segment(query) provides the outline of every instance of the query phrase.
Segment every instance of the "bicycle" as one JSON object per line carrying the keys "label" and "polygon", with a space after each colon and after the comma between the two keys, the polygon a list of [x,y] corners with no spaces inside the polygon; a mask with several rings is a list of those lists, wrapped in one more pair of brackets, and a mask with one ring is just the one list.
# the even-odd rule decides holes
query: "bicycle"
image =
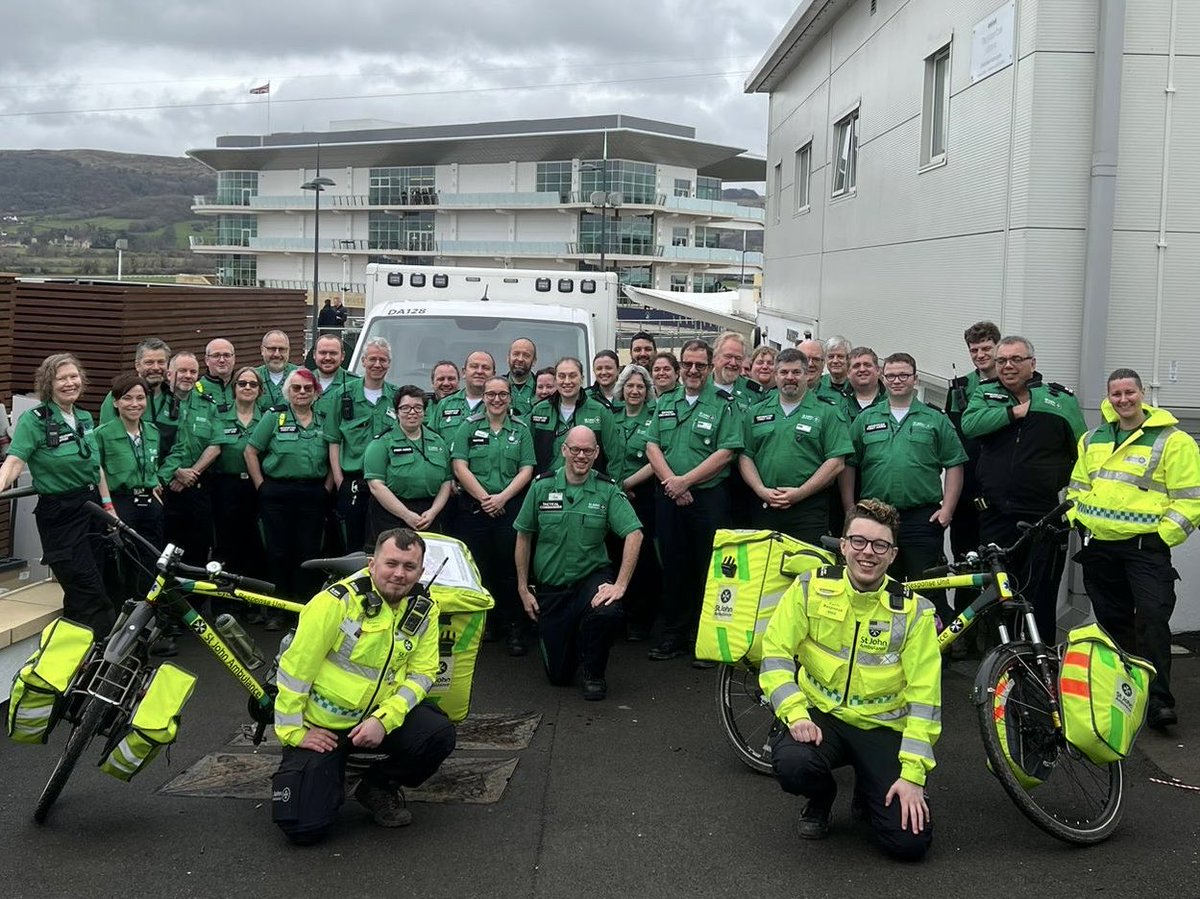
{"label": "bicycle", "polygon": [[[972,693],[989,768],[1021,812],[1040,829],[1061,840],[1077,844],[1099,843],[1113,833],[1123,814],[1123,771],[1120,761],[1098,766],[1064,739],[1058,693],[1059,648],[1045,644],[1037,628],[1031,605],[1015,591],[1006,564],[1027,542],[1043,534],[1060,531],[1060,522],[1071,504],[1067,501],[1030,526],[1011,547],[984,546],[964,559],[926,572],[926,577],[905,583],[913,591],[960,588],[981,589],[980,596],[939,632],[938,643],[943,653],[984,617],[1000,609],[1013,610],[1019,630],[1015,637],[1004,620],[997,624],[999,643],[980,663]],[[723,729],[740,759],[758,773],[771,773],[769,742],[777,719],[757,683],[758,665],[746,661],[722,667],[717,689]]]}
{"label": "bicycle", "polygon": [[[133,540],[157,558],[155,579],[142,600],[127,599],[110,633],[92,646],[65,697],[63,718],[72,724],[66,744],[36,805],[33,818],[43,824],[84,751],[98,735],[107,739],[102,755],[107,756],[122,738],[136,705],[157,667],[149,650],[163,633],[163,619],[176,618],[211,651],[249,693],[248,705],[252,719],[258,724],[253,741],[260,744],[266,727],[274,721],[274,686],[261,684],[216,630],[186,599],[186,595],[230,599],[297,613],[303,605],[271,596],[274,584],[225,571],[219,562],[209,562],[204,569],[182,563],[183,549],[169,544],[161,551],[138,533],[91,502],[85,507],[123,537]],[[135,555],[129,547],[122,547],[131,558]]]}

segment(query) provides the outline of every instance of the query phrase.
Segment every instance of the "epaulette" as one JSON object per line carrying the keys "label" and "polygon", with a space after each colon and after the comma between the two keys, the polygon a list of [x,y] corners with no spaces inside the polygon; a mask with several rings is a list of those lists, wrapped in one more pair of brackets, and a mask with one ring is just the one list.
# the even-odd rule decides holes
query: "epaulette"
{"label": "epaulette", "polygon": [[554,470],[548,470],[534,476],[534,482],[544,479],[553,477],[558,473]]}
{"label": "epaulette", "polygon": [[267,407],[266,412],[269,413],[275,413],[286,412],[288,407],[286,403],[280,403]]}
{"label": "epaulette", "polygon": [[356,592],[360,594],[366,594],[370,592],[374,589],[370,575],[365,575],[350,582],[350,587]]}
{"label": "epaulette", "polygon": [[993,377],[985,379],[980,379],[980,385],[986,385],[997,384],[999,383],[999,379],[998,375]]}
{"label": "epaulette", "polygon": [[1062,385],[1054,382],[1050,382],[1046,385],[1051,395],[1065,394],[1069,396],[1074,396],[1073,391]]}
{"label": "epaulette", "polygon": [[472,422],[477,422],[485,419],[486,415],[484,412],[476,412],[466,417],[465,421]]}
{"label": "epaulette", "polygon": [[326,588],[327,592],[334,596],[340,600],[344,600],[348,596],[350,591],[344,584],[338,583],[334,583]]}
{"label": "epaulette", "polygon": [[52,415],[50,408],[45,404],[41,404],[33,409],[32,411],[35,416],[43,420],[49,420]]}
{"label": "epaulette", "polygon": [[745,385],[746,389],[750,392],[756,393],[761,395],[765,393],[766,388],[756,381],[752,381],[748,380]]}
{"label": "epaulette", "polygon": [[844,571],[843,566],[837,565],[828,565],[819,567],[816,571],[816,576],[827,579],[832,579],[837,580],[842,578]]}
{"label": "epaulette", "polygon": [[593,469],[593,471],[598,481],[615,485],[617,484],[616,480],[612,477],[605,473],[598,472]]}
{"label": "epaulette", "polygon": [[885,589],[889,596],[889,607],[896,612],[903,611],[905,600],[911,598],[912,592],[906,585],[901,582],[890,579],[888,579],[885,585]]}
{"label": "epaulette", "polygon": [[826,395],[819,394],[815,394],[817,400],[836,407],[840,405],[837,400]]}

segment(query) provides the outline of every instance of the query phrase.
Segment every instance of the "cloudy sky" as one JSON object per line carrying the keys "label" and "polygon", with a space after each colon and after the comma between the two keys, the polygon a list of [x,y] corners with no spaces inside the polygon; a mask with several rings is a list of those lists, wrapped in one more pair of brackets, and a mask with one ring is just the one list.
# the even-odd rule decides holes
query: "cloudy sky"
{"label": "cloudy sky", "polygon": [[4,23],[10,37],[0,58],[0,149],[93,148],[170,155],[213,144],[217,135],[267,131],[267,98],[248,95],[251,88],[270,81],[270,131],[326,130],[331,122],[363,119],[409,125],[609,113],[637,115],[695,126],[699,138],[765,152],[766,99],[741,92],[746,77],[795,9],[799,0],[615,0],[586,4],[549,0],[440,0],[436,2],[361,0],[344,4],[301,0],[279,3],[225,0],[186,3],[179,0],[41,0],[5,6]]}

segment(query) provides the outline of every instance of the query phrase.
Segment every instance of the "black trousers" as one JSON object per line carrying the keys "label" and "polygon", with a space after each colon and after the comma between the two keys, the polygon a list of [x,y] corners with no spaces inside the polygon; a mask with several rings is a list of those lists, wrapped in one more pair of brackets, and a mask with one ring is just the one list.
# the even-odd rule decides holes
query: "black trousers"
{"label": "black trousers", "polygon": [[[642,526],[643,540],[636,565],[627,590],[622,602],[625,610],[626,622],[631,631],[637,631],[648,634],[653,627],[660,605],[659,599],[662,586],[662,571],[659,559],[656,538],[654,484],[648,480],[636,488],[631,502]],[[614,570],[619,570],[623,553],[624,541],[610,532],[607,541],[610,560]]]}
{"label": "black trousers", "polygon": [[[980,514],[974,503],[974,495],[969,495],[965,486],[956,508],[949,530],[952,555],[955,560],[961,560],[968,552],[978,550],[981,544],[980,533]],[[954,609],[960,612],[978,597],[979,590],[971,588],[956,588],[954,592]]]}
{"label": "black trousers", "polygon": [[63,591],[63,615],[70,620],[91,627],[97,640],[107,636],[115,620],[113,605],[104,588],[100,545],[103,529],[99,519],[83,509],[83,504],[90,501],[98,504],[99,496],[94,486],[64,494],[39,496],[34,514],[42,547],[42,559],[50,568]]}
{"label": "black trousers", "polygon": [[344,472],[343,481],[336,494],[335,511],[340,527],[340,531],[345,552],[351,553],[366,549],[369,490],[361,472]]}
{"label": "black trousers", "polygon": [[662,598],[665,623],[664,636],[677,639],[689,637],[696,629],[712,552],[713,539],[716,529],[729,526],[729,499],[723,483],[710,488],[692,490],[693,504],[680,507],[657,486],[655,512],[663,571]]}
{"label": "black trousers", "polygon": [[527,618],[518,594],[515,564],[516,533],[513,524],[523,500],[523,495],[510,500],[501,516],[493,517],[484,512],[477,501],[464,492],[459,497],[459,507],[455,516],[456,536],[466,544],[479,569],[483,582],[495,600],[495,611],[501,626],[523,628]]}
{"label": "black trousers", "polygon": [[213,542],[213,531],[211,501],[211,493],[207,476],[195,486],[176,492],[168,488],[163,490],[164,506],[164,535],[166,541],[184,549],[184,563],[195,566],[203,566],[208,562]]}
{"label": "black trousers", "polygon": [[829,502],[825,493],[821,492],[786,509],[778,509],[767,507],[756,497],[751,517],[751,527],[776,531],[813,545],[820,546],[820,538],[828,532],[829,520]]}
{"label": "black trousers", "polygon": [[[1032,603],[1037,626],[1044,642],[1051,645],[1057,640],[1057,604],[1060,584],[1066,561],[1067,535],[1057,536],[1044,535],[1032,541],[1010,561],[1010,573],[1016,577],[1018,586],[1026,599]],[[990,509],[980,512],[980,539],[985,543],[994,543],[1002,547],[1012,545],[1023,533],[1016,528],[1019,521],[1036,522],[1041,516],[1035,513],[1022,515]]]}
{"label": "black trousers", "polygon": [[1155,540],[1155,545],[1143,547],[1141,538],[1119,541],[1101,541],[1093,539],[1075,558],[1082,564],[1084,582],[1097,620],[1123,650],[1145,658],[1155,666],[1157,674],[1150,686],[1150,705],[1157,707],[1174,707],[1175,699],[1170,689],[1171,647],[1170,619],[1176,603],[1175,582],[1180,577],[1172,565],[1170,551]]}
{"label": "black trousers", "polygon": [[[938,505],[931,504],[911,508],[900,511],[900,525],[897,542],[900,551],[888,571],[891,576],[901,580],[918,579],[926,569],[945,563],[945,531],[938,523],[928,520],[939,509]],[[922,592],[933,603],[944,627],[954,619],[944,590]]]}
{"label": "black trousers", "polygon": [[902,736],[899,732],[881,727],[868,730],[855,727],[816,709],[810,709],[811,720],[822,730],[821,744],[796,742],[785,727],[772,739],[772,766],[783,790],[791,794],[806,796],[819,808],[830,809],[836,797],[837,785],[832,773],[835,768],[851,765],[855,773],[855,794],[864,802],[871,828],[882,849],[889,855],[899,860],[916,861],[924,857],[932,843],[932,825],[927,821],[919,835],[901,828],[900,803],[894,799],[889,807],[884,804],[889,789],[900,776],[899,750]]}
{"label": "black trousers", "polygon": [[238,574],[265,579],[269,578],[259,521],[259,502],[258,493],[249,479],[236,474],[218,473],[212,479],[212,509],[214,525],[214,557],[223,563],[228,570]]}
{"label": "black trousers", "polygon": [[[125,540],[125,551],[116,551],[109,558],[110,563],[105,580],[116,612],[127,598],[142,599],[156,576],[155,564],[158,558],[144,547],[131,540]],[[139,496],[114,492],[112,498],[116,514],[123,522],[161,550],[163,543],[164,505],[149,493]]]}
{"label": "black trousers", "polygon": [[418,786],[432,776],[455,747],[456,730],[445,714],[432,705],[422,703],[408,713],[400,727],[386,735],[380,746],[372,750],[355,750],[349,739],[349,730],[337,733],[338,743],[336,750],[324,753],[295,747],[284,747],[280,766],[273,780],[273,810],[275,821],[291,842],[302,845],[314,844],[324,838],[344,801],[345,772],[348,757],[353,750],[385,755],[366,769],[364,780],[386,788]]}
{"label": "black trousers", "polygon": [[322,577],[321,572],[302,571],[300,562],[320,556],[327,498],[323,479],[288,480],[266,478],[258,492],[259,510],[270,580],[275,584],[278,596],[305,603],[319,588]]}
{"label": "black trousers", "polygon": [[581,663],[585,679],[604,678],[612,644],[623,624],[624,612],[620,602],[592,608],[591,601],[602,582],[612,583],[614,576],[611,568],[604,566],[582,579],[569,585],[539,585],[536,592],[539,609],[538,630],[540,651],[548,679],[554,685],[569,685]]}
{"label": "black trousers", "polygon": [[[367,508],[367,526],[365,548],[368,553],[373,552],[376,541],[380,533],[395,528],[408,527],[407,523],[389,512],[371,496]],[[419,515],[431,508],[434,498],[428,497],[418,499],[400,498],[401,502],[411,511]],[[447,533],[443,528],[444,515],[440,515],[425,530],[426,532]]]}

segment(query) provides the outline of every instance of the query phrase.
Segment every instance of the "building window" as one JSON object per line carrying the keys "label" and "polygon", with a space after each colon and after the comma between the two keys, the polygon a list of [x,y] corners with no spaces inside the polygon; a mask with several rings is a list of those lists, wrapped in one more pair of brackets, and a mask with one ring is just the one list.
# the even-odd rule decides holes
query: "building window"
{"label": "building window", "polygon": [[797,150],[795,156],[794,188],[795,198],[795,212],[801,212],[807,210],[810,205],[810,189],[812,144],[810,140],[806,145]]}
{"label": "building window", "polygon": [[689,179],[682,179],[676,178],[674,181],[674,197],[691,197],[692,183]]}
{"label": "building window", "polygon": [[720,239],[720,232],[714,228],[710,228],[705,226],[696,226],[695,231],[695,247],[716,248],[721,246]]}
{"label": "building window", "polygon": [[689,245],[689,229],[686,227],[672,227],[672,246],[679,247],[685,247]]}
{"label": "building window", "polygon": [[593,192],[606,191],[610,194],[620,193],[624,204],[657,205],[657,170],[655,164],[609,159],[606,165],[604,160],[587,160],[580,163],[580,188],[585,201]]}
{"label": "building window", "polygon": [[434,234],[434,221],[435,213],[429,212],[399,214],[394,215],[383,212],[370,212],[368,223],[368,249],[409,253],[416,252],[431,252],[435,251]]}
{"label": "building window", "polygon": [[435,168],[430,166],[371,168],[369,174],[369,190],[368,201],[369,205],[418,205],[433,201],[435,194]]}
{"label": "building window", "polygon": [[599,212],[583,211],[580,218],[579,235],[580,252],[588,254],[600,253],[602,230],[604,233],[604,252],[608,255],[655,255],[653,216],[647,215],[622,215],[619,220],[609,213],[603,223]]}
{"label": "building window", "polygon": [[569,161],[557,161],[555,162],[541,162],[537,163],[536,182],[536,192],[558,193],[560,202],[570,202],[573,164]]}
{"label": "building window", "polygon": [[631,267],[618,267],[617,270],[619,284],[626,284],[637,287],[643,287],[648,288],[652,286],[651,271],[649,266],[633,266]]}
{"label": "building window", "polygon": [[948,112],[950,88],[950,44],[947,45],[925,59],[924,97],[923,103],[921,165],[930,165],[944,161],[946,152],[948,131]]}
{"label": "building window", "polygon": [[856,171],[857,167],[859,110],[857,109],[835,124],[835,133],[834,138],[835,150],[834,154],[835,162],[832,196],[836,197],[854,193],[856,189]]}
{"label": "building window", "polygon": [[218,255],[217,260],[217,278],[219,286],[258,286],[256,269],[257,257],[253,255],[232,254],[234,255]]}
{"label": "building window", "polygon": [[258,171],[224,171],[217,173],[217,192],[216,201],[218,205],[239,205],[246,206],[250,205],[250,198],[256,196],[258,191]]}
{"label": "building window", "polygon": [[250,238],[257,237],[257,215],[220,215],[217,221],[217,244],[223,246],[237,246],[246,247],[250,246]]}
{"label": "building window", "polygon": [[719,275],[711,274],[699,274],[694,276],[694,291],[701,293],[718,292],[722,290],[721,279]]}
{"label": "building window", "polygon": [[720,179],[710,177],[698,176],[696,180],[696,199],[722,200],[722,183]]}
{"label": "building window", "polygon": [[688,278],[687,274],[676,274],[674,273],[670,275],[670,283],[669,287],[671,292],[688,292]]}

